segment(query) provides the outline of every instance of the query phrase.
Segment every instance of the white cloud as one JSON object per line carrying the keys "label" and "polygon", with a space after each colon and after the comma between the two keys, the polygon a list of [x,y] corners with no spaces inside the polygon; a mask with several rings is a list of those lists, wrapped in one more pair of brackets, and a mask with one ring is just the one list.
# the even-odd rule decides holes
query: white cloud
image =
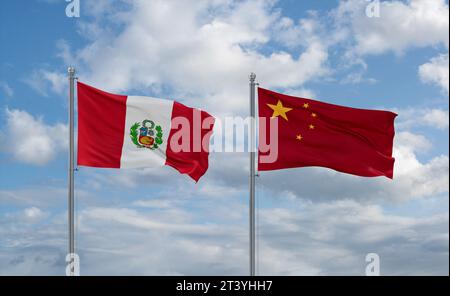
{"label": "white cloud", "polygon": [[396,161],[394,172],[396,179],[391,189],[392,197],[400,201],[405,201],[409,199],[414,199],[427,197],[435,195],[448,193],[449,179],[449,157],[443,155],[434,157],[426,163],[420,162],[416,155],[422,153],[431,147],[431,143],[424,137],[420,135],[416,135],[409,132],[400,132],[397,136],[394,154]]}
{"label": "white cloud", "polygon": [[[282,17],[275,22],[273,31],[274,39],[280,43],[280,44],[292,49],[301,48],[308,44],[319,41],[323,36],[318,36],[325,34],[325,29],[321,24],[320,19],[316,12],[310,11],[308,14],[307,18],[301,19],[296,23],[290,18],[286,17]],[[330,46],[333,42],[336,42],[336,36],[329,36],[331,37],[320,41]]]}
{"label": "white cloud", "polygon": [[296,96],[302,98],[308,98],[313,99],[317,97],[317,94],[312,89],[302,88],[298,88],[296,89],[286,89],[285,92],[286,93],[292,96]]}
{"label": "white cloud", "polygon": [[13,109],[6,109],[6,125],[3,138],[0,149],[11,153],[17,161],[37,165],[45,165],[54,158],[59,151],[66,149],[68,144],[67,138],[68,130],[66,125],[59,123],[52,125],[45,124],[41,118],[36,118],[25,111]]}
{"label": "white cloud", "polygon": [[65,40],[61,39],[56,42],[56,46],[59,52],[58,55],[59,59],[60,57],[66,65],[73,65],[75,59],[72,52],[71,51],[70,46]]}
{"label": "white cloud", "polygon": [[432,109],[428,108],[409,108],[393,110],[399,114],[398,118],[396,122],[396,126],[397,130],[409,130],[415,127],[425,126],[442,130],[448,129],[449,125],[449,112],[450,111],[436,108]]}
{"label": "white cloud", "polygon": [[365,73],[365,69],[361,69],[363,70],[356,71],[349,74],[340,82],[343,84],[359,84],[363,83],[372,84],[376,84],[377,82],[377,80],[373,78],[368,78],[364,77]]}
{"label": "white cloud", "polygon": [[133,202],[132,204],[133,206],[149,208],[154,208],[159,209],[170,208],[173,204],[174,203],[169,200],[161,199],[153,199],[149,200],[138,200]]}
{"label": "white cloud", "polygon": [[[81,66],[80,75],[81,79],[110,91],[127,91],[131,89],[138,89],[156,93],[162,88],[176,89],[172,95],[186,99],[196,98],[193,104],[207,108],[213,113],[222,113],[241,112],[247,108],[243,102],[246,98],[248,79],[247,75],[251,72],[256,72],[259,81],[267,87],[281,87],[298,88],[306,82],[327,74],[326,62],[328,58],[327,45],[322,42],[322,38],[314,37],[315,29],[313,25],[308,25],[309,20],[305,20],[302,26],[308,28],[309,36],[303,45],[304,50],[294,56],[284,51],[274,50],[265,53],[261,47],[275,38],[272,34],[280,17],[271,0],[223,1],[212,0],[204,1],[140,1],[132,2],[129,12],[120,14],[122,18],[101,20],[109,24],[119,22],[125,26],[120,34],[113,35],[109,34],[107,25],[99,37],[77,52],[73,58]],[[70,55],[64,47],[61,54],[66,57]]]}
{"label": "white cloud", "polygon": [[[175,233],[204,235],[216,233],[220,230],[219,227],[202,225],[188,225],[186,219],[184,219],[183,215],[170,215],[170,220],[158,221],[158,216],[154,216],[151,218],[136,211],[126,208],[92,208],[83,212],[81,219],[93,219],[109,222],[113,222],[147,230],[164,231],[169,231]],[[90,225],[85,227],[90,228]],[[80,227],[83,227],[83,223]]]}
{"label": "white cloud", "polygon": [[26,208],[24,211],[25,216],[28,218],[37,218],[42,216],[43,214],[43,213],[40,209],[35,207],[30,207],[32,208]]}
{"label": "white cloud", "polygon": [[24,219],[33,223],[40,221],[44,219],[48,216],[48,213],[47,213],[36,207],[32,207],[24,209],[23,213]]}
{"label": "white cloud", "polygon": [[7,82],[3,81],[0,81],[0,90],[5,93],[6,96],[11,97],[14,95],[14,91]]}
{"label": "white cloud", "polygon": [[[386,213],[380,206],[362,205],[356,202],[347,200],[322,203],[313,203],[279,197],[275,199],[270,198],[271,208],[262,207],[259,212],[258,235],[258,272],[262,275],[364,275],[365,255],[370,252],[378,252],[382,259],[382,274],[387,275],[439,275],[448,273],[448,215],[439,213],[425,217],[410,217]],[[173,212],[174,208],[133,210],[125,207],[88,207],[78,212],[77,235],[77,252],[82,259],[82,275],[248,275],[248,244],[247,205],[231,197],[213,200],[214,211],[197,211],[192,215],[192,206],[197,207],[209,198],[204,195],[201,200],[191,202],[189,207]],[[66,245],[65,215],[57,215],[44,224],[31,224],[22,220],[14,220],[9,217],[0,217],[3,226],[0,230],[0,251],[1,274],[63,274],[65,267],[64,256]],[[29,268],[34,260],[34,269]],[[420,256],[421,260],[410,260]]]}
{"label": "white cloud", "polygon": [[436,57],[431,59],[428,63],[424,64],[419,67],[419,76],[423,82],[428,83],[434,84],[440,87],[448,94],[449,92],[449,57],[448,53]]}
{"label": "white cloud", "polygon": [[425,152],[431,148],[432,146],[431,142],[424,136],[422,135],[415,134],[411,132],[407,131],[398,132],[395,137],[395,141],[396,143],[395,148],[398,150],[402,150],[406,149],[413,152],[417,152],[421,153]]}
{"label": "white cloud", "polygon": [[49,207],[49,205],[58,206],[62,206],[60,197],[67,195],[67,189],[63,188],[43,187],[28,188],[30,189],[22,188],[14,190],[0,190],[0,201],[3,205],[14,206],[26,206],[30,208],[37,207]]}
{"label": "white cloud", "polygon": [[400,54],[412,47],[445,46],[448,50],[449,40],[449,7],[445,0],[434,0],[380,1],[380,18],[371,18],[367,17],[365,12],[368,2],[363,0],[349,0],[347,1],[341,1],[339,6],[335,13],[335,17],[338,23],[342,25],[341,30],[345,31],[355,39],[355,50],[362,54],[379,54],[391,51]]}
{"label": "white cloud", "polygon": [[424,119],[424,120],[428,125],[436,127],[440,129],[448,129],[449,125],[449,112],[438,109],[434,109],[429,112],[429,113],[425,114]]}
{"label": "white cloud", "polygon": [[[295,275],[315,275],[346,274],[363,275],[365,266],[363,262],[366,254],[372,252],[377,253],[382,257],[382,275],[397,275],[430,274],[436,272],[445,274],[448,264],[437,261],[448,257],[448,215],[444,214],[426,218],[415,218],[398,216],[385,213],[380,206],[364,205],[351,201],[344,200],[317,204],[303,203],[294,204],[290,200],[291,208],[274,208],[261,210],[260,215],[261,226],[260,231],[261,240],[260,245],[261,263],[260,270],[272,275],[282,274]],[[421,261],[424,265],[420,268],[412,267],[419,261],[412,262],[409,258],[415,258],[414,250],[422,253],[426,260]],[[403,267],[397,264],[404,260],[410,261]],[[435,245],[435,251],[430,250],[431,245]]]}
{"label": "white cloud", "polygon": [[[30,77],[25,78],[25,83],[27,84],[34,90],[41,95],[47,97],[50,92],[57,94],[63,94],[67,87],[67,77],[63,74],[59,72],[49,71],[44,69],[34,70]],[[62,56],[65,53],[61,53]]]}
{"label": "white cloud", "polygon": [[[413,48],[433,48],[447,52],[449,47],[449,8],[446,0],[410,0],[400,1],[396,0],[380,1],[380,17],[367,17],[366,9],[370,3],[365,0],[342,0],[337,8],[332,10],[333,24],[330,28],[332,35],[339,36],[335,39],[338,44],[343,46],[345,51],[342,55],[343,66],[349,68],[353,71],[343,79],[343,83],[376,83],[376,79],[364,77],[367,66],[363,60],[365,55],[379,55],[392,52],[399,56]],[[443,61],[436,61],[439,57],[432,60],[432,65],[425,64],[421,68],[425,75],[421,74],[422,80],[438,84],[448,92],[448,52],[447,55],[447,82],[445,82],[445,75],[440,68]],[[358,66],[357,71],[351,68]],[[440,66],[434,65],[438,62]]]}
{"label": "white cloud", "polygon": [[14,221],[18,221],[18,223],[27,223],[34,224],[39,223],[45,220],[49,215],[49,213],[40,209],[40,208],[36,207],[32,206],[34,207],[29,207],[19,211],[15,212],[7,212],[4,216],[5,220],[8,222]]}

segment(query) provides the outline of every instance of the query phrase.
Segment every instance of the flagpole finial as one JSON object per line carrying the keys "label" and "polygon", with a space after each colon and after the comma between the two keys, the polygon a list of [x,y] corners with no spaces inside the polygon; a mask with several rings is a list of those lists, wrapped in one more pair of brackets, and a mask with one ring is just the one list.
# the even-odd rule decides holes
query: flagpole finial
{"label": "flagpole finial", "polygon": [[72,76],[75,74],[75,68],[71,66],[69,66],[68,69],[68,73],[71,77]]}
{"label": "flagpole finial", "polygon": [[252,72],[249,76],[250,81],[253,82],[254,82],[256,78],[256,74]]}

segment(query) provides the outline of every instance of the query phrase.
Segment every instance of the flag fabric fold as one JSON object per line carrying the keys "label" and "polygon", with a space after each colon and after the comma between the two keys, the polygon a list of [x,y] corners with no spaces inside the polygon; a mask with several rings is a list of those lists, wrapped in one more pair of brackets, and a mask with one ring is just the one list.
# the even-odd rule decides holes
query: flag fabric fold
{"label": "flag fabric fold", "polygon": [[[392,157],[393,141],[395,133],[394,122],[397,114],[387,111],[358,109],[330,104],[308,99],[290,96],[259,88],[258,90],[259,112],[260,120],[267,120],[278,119],[278,130],[272,131],[268,128],[259,130],[259,153],[258,170],[266,171],[290,168],[316,166],[329,168],[345,173],[367,177],[385,176],[393,179],[394,158]],[[273,132],[278,132],[278,155],[275,161],[267,162],[261,160],[270,152],[261,150],[262,139],[269,139]]]}
{"label": "flag fabric fold", "polygon": [[78,101],[78,147],[77,162],[79,166],[106,168],[152,168],[168,165],[189,176],[197,182],[208,170],[209,140],[212,134],[214,123],[214,118],[206,112],[173,101],[141,96],[127,96],[108,93],[78,81],[77,85]]}

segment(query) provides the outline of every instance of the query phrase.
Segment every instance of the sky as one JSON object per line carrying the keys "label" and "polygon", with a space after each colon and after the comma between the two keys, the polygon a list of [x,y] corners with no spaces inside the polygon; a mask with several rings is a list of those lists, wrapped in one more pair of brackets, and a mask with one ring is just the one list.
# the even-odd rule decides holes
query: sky
{"label": "sky", "polygon": [[[261,275],[365,275],[367,253],[378,253],[382,275],[449,275],[449,9],[447,0],[381,0],[378,15],[368,15],[365,8],[373,2],[362,0],[323,0],[305,1],[283,0],[80,0],[80,18],[68,18],[65,11],[68,3],[63,0],[5,0],[0,6],[0,275],[65,275],[68,233],[67,228],[68,104],[67,66],[74,65],[79,80],[109,92],[175,99],[190,106],[202,108],[217,117],[248,116],[248,74],[255,71],[260,86],[288,94],[352,107],[389,110],[397,113],[394,155],[396,159],[394,179],[356,177],[321,168],[303,168],[261,173],[257,180],[257,273]],[[105,170],[81,167],[75,174],[76,218],[76,246],[82,275],[248,275],[248,155],[241,153],[211,153],[209,171],[197,184],[169,167],[137,170]]]}

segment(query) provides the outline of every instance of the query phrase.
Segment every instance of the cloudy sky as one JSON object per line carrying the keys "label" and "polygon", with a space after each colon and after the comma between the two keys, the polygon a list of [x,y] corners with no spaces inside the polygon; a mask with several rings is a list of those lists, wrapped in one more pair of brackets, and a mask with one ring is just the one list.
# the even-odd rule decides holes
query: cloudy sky
{"label": "cloudy sky", "polygon": [[[366,253],[378,253],[381,259],[381,273],[385,275],[449,275],[449,9],[447,0],[393,0],[380,2],[380,17],[367,17],[366,6],[371,2],[363,0],[81,0],[80,18],[68,18],[65,13],[66,2],[62,0],[2,0],[0,12],[0,275],[64,275],[67,244],[67,91],[66,72],[68,64],[76,66],[80,80],[111,92],[169,98],[206,110],[218,117],[233,115],[248,115],[248,74],[254,70],[261,86],[289,94],[360,108],[381,108],[397,112],[395,147],[395,179],[355,177],[320,168],[306,168],[263,173],[257,180],[258,229],[257,272],[262,275],[364,275]],[[89,275],[248,275],[248,157],[238,153],[215,153],[210,155],[210,169],[198,184],[170,168],[137,170],[107,170],[80,168],[76,175],[76,247],[81,259],[81,274]]]}

